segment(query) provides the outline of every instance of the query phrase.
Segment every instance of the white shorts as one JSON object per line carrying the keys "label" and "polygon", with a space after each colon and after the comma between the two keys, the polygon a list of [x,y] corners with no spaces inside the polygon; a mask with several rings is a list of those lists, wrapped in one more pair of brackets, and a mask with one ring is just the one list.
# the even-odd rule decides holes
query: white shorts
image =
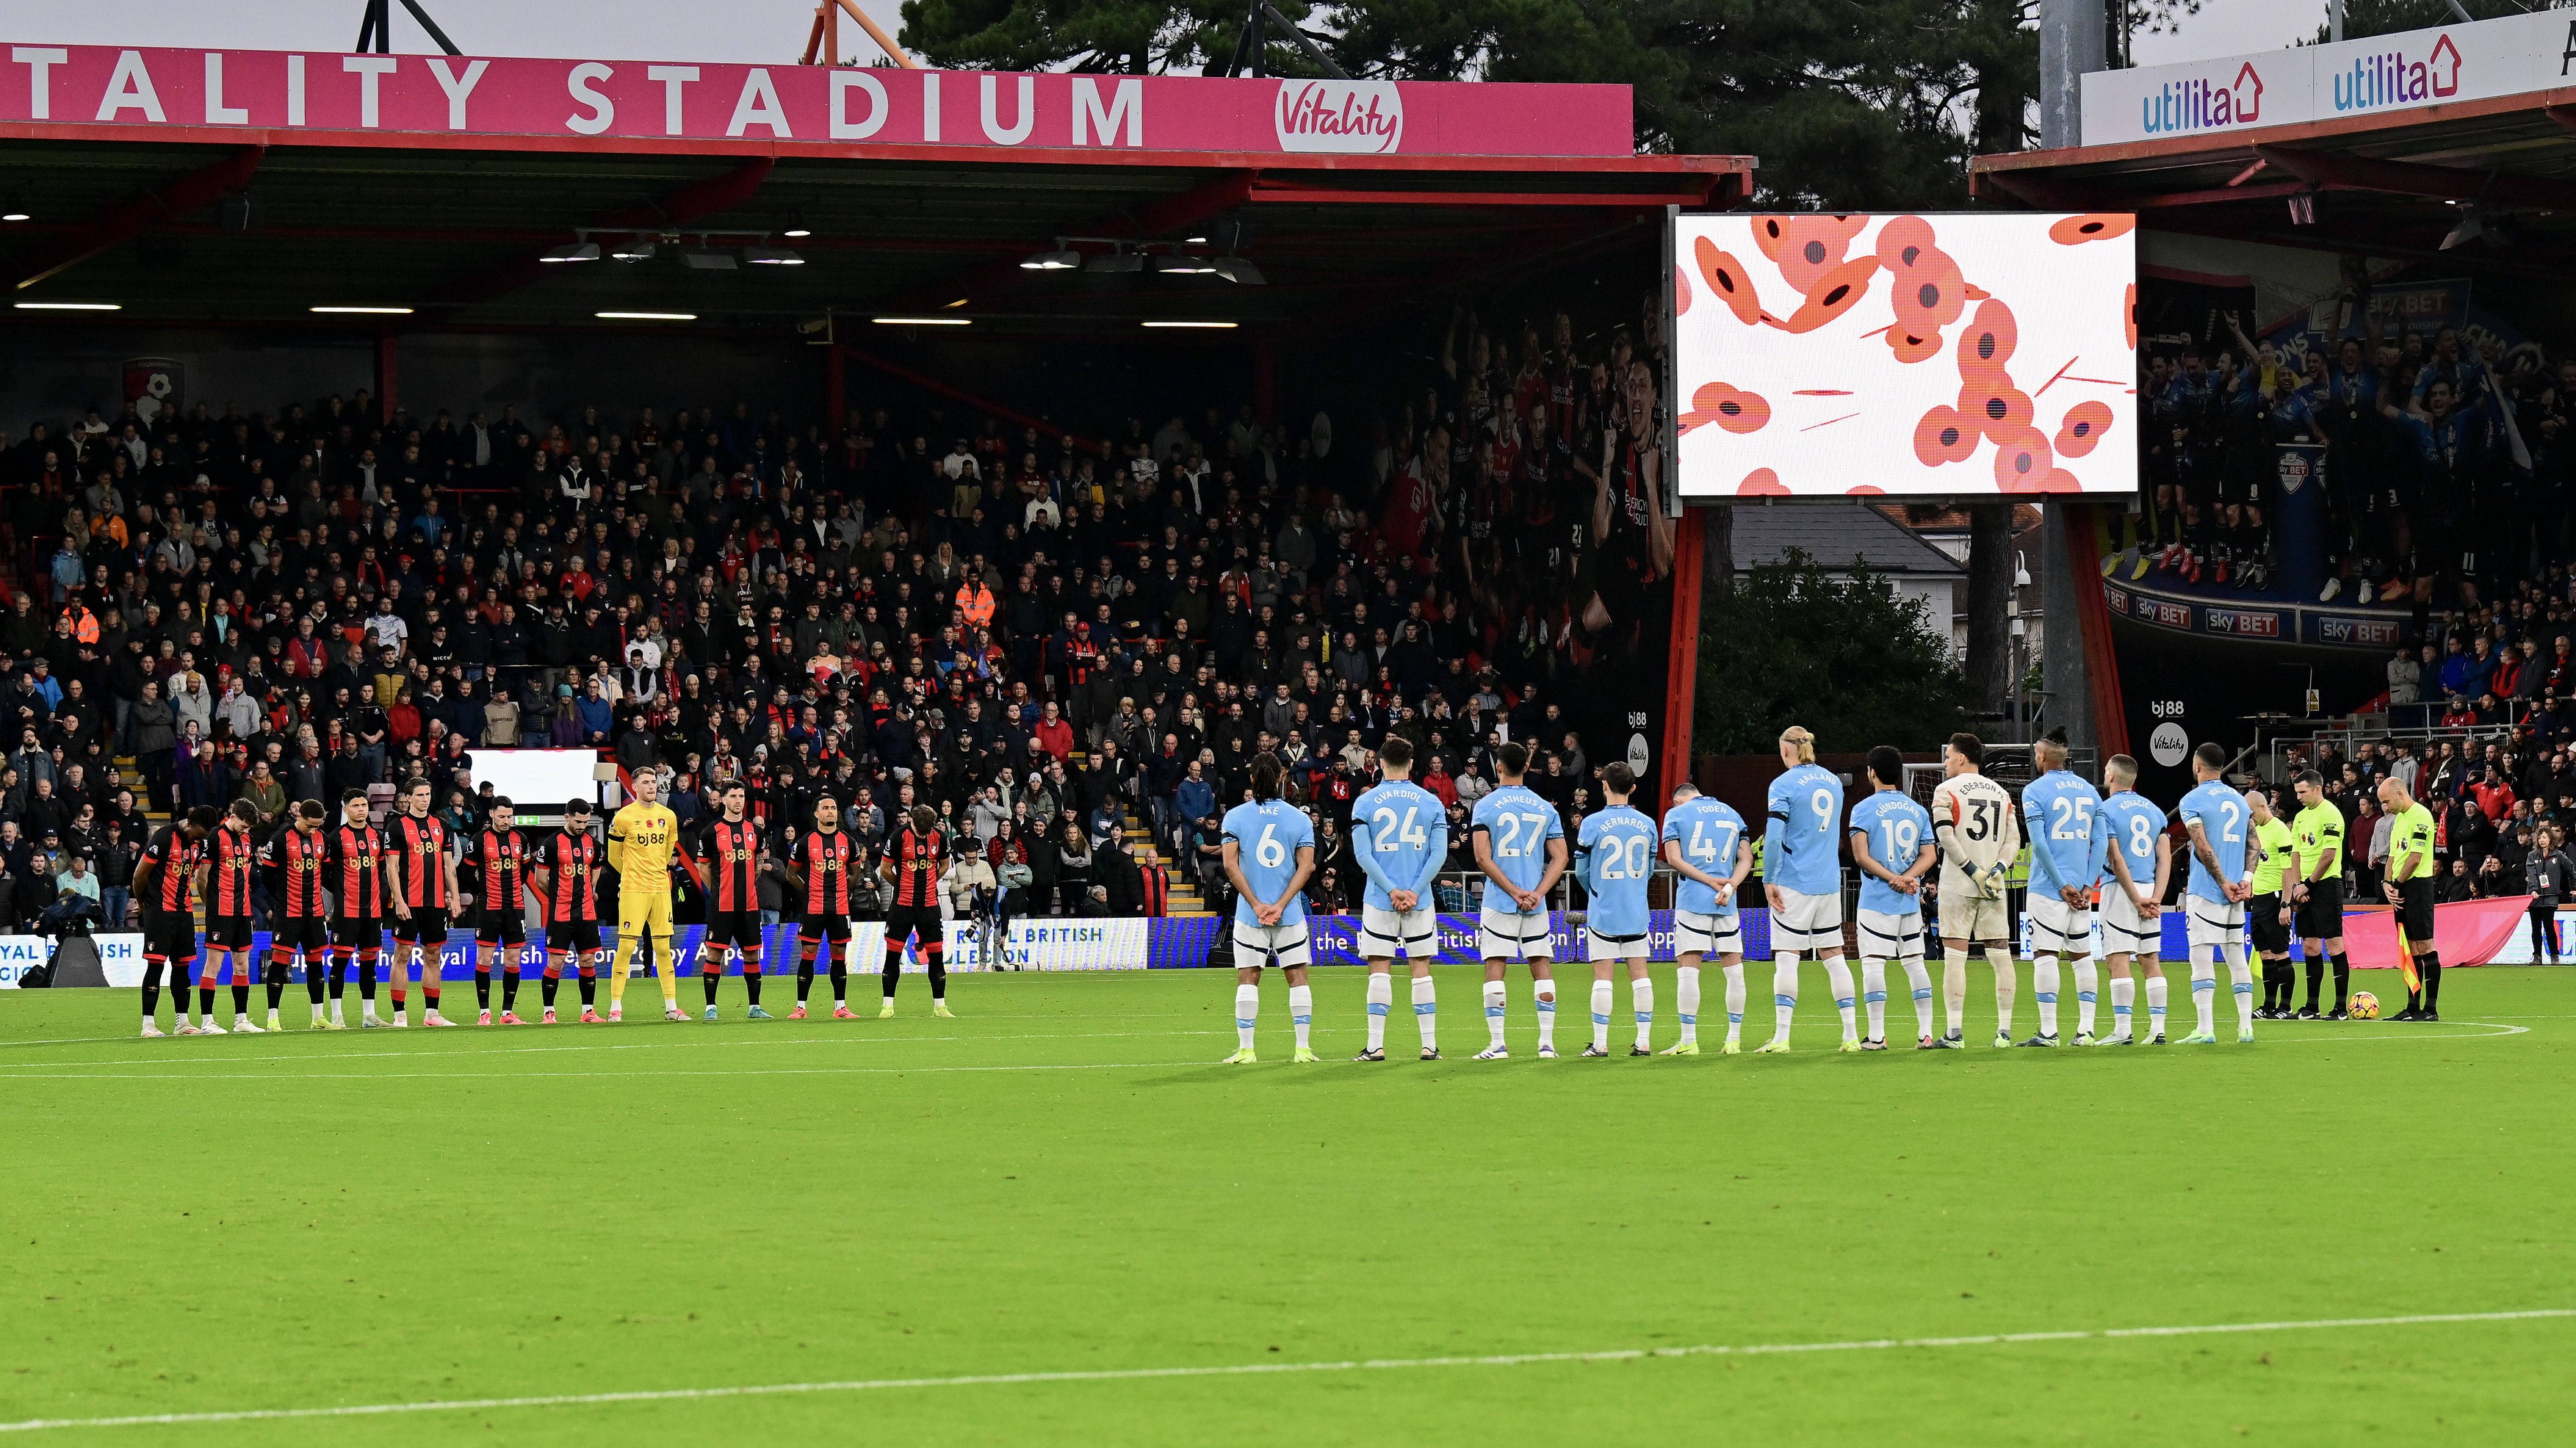
{"label": "white shorts", "polygon": [[1781,889],[1781,907],[1771,912],[1771,941],[1773,955],[1839,954],[1844,946],[1842,910],[1839,893],[1812,895]]}
{"label": "white shorts", "polygon": [[1431,959],[1437,953],[1438,929],[1434,911],[1427,903],[1408,913],[1362,903],[1359,953],[1363,959],[1393,959],[1400,955],[1409,961]]}
{"label": "white shorts", "polygon": [[1304,920],[1285,921],[1275,926],[1263,926],[1238,919],[1233,924],[1235,963],[1238,968],[1256,967],[1274,963],[1282,968],[1306,967],[1310,962],[1310,944],[1308,928]]}
{"label": "white shorts", "polygon": [[1722,914],[1703,914],[1676,911],[1674,918],[1676,955],[1697,954],[1705,956],[1742,955],[1740,913],[1730,910]]}
{"label": "white shorts", "polygon": [[1982,944],[2011,943],[2014,938],[2008,901],[2000,896],[1986,900],[1967,894],[1942,891],[1938,893],[1939,929],[1942,939]]}
{"label": "white shorts", "polygon": [[2044,896],[2034,889],[2026,903],[2026,912],[2032,927],[2032,955],[2090,954],[2091,949],[2092,910],[2068,905],[2062,898]]}
{"label": "white shorts", "polygon": [[1478,953],[1483,960],[1549,960],[1553,958],[1553,946],[1550,934],[1550,915],[1544,911],[1527,914],[1496,908],[1490,901],[1501,897],[1499,891],[1488,891],[1488,902],[1479,913]]}
{"label": "white shorts", "polygon": [[1612,936],[1595,931],[1586,925],[1587,960],[1596,963],[1626,960],[1643,961],[1650,957],[1650,933],[1643,931],[1631,936]]}
{"label": "white shorts", "polygon": [[2105,955],[2127,954],[2152,960],[2160,955],[2162,934],[2161,917],[2143,916],[2127,889],[2114,886],[2105,889],[2099,910]]}
{"label": "white shorts", "polygon": [[1924,922],[1920,910],[1897,914],[1863,909],[1857,913],[1860,953],[1864,959],[1891,959],[1919,963],[1925,960]]}
{"label": "white shorts", "polygon": [[2182,904],[2187,916],[2187,943],[2192,950],[2234,943],[2241,946],[2245,941],[2246,905],[2242,902],[2212,902],[2187,894]]}

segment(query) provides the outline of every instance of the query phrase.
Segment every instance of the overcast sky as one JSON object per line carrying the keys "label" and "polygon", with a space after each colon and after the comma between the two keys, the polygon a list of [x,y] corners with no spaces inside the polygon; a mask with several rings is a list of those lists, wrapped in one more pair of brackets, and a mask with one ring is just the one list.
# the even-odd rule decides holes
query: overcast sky
{"label": "overcast sky", "polygon": [[[799,60],[811,21],[814,0],[472,0],[423,0],[424,7],[466,54],[775,63]],[[256,49],[346,49],[354,43],[362,7],[358,0],[128,0],[82,6],[59,0],[0,0],[0,39],[17,42],[103,43]],[[2323,14],[2322,0],[2208,0],[2202,13],[2184,20],[2179,35],[2136,37],[2138,63],[2148,65],[2275,48],[2313,33]],[[397,0],[392,9],[398,51],[427,53],[436,49]],[[844,58],[876,59],[876,48],[855,25],[842,25]],[[899,24],[899,0],[861,0],[862,7],[891,33]]]}

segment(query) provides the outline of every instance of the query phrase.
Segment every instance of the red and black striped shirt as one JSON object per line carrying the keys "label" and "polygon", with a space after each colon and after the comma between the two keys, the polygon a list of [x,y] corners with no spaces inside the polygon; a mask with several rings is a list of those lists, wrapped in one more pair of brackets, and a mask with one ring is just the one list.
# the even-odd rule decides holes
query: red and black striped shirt
{"label": "red and black striped shirt", "polygon": [[217,826],[212,837],[212,870],[208,883],[208,910],[211,915],[230,917],[248,916],[251,912],[252,871],[256,858],[256,847],[247,831],[237,829],[228,823]]}
{"label": "red and black striped shirt", "polygon": [[144,904],[158,912],[185,913],[191,909],[191,893],[194,874],[203,857],[203,843],[189,841],[178,825],[166,827],[148,843],[142,859],[156,868],[155,882]]}
{"label": "red and black striped shirt", "polygon": [[899,907],[936,907],[938,903],[938,878],[944,866],[947,843],[943,833],[935,829],[923,835],[906,825],[889,851],[897,866],[895,905]]}
{"label": "red and black striped shirt", "polygon": [[757,826],[749,819],[736,823],[719,820],[710,825],[705,835],[704,856],[708,876],[704,881],[710,911],[739,912],[759,910],[757,884],[760,838]]}
{"label": "red and black striped shirt", "polygon": [[586,831],[566,831],[557,834],[549,843],[546,861],[550,874],[546,911],[549,924],[597,922],[596,878],[599,861],[599,841]]}
{"label": "red and black striped shirt", "polygon": [[523,837],[516,828],[505,832],[486,829],[480,836],[476,861],[481,877],[482,909],[507,914],[519,913],[525,909],[525,874],[529,863]]}
{"label": "red and black striped shirt", "polygon": [[806,880],[805,913],[818,916],[848,915],[852,908],[851,875],[859,857],[855,839],[844,831],[813,831],[807,833],[797,841],[790,858]]}
{"label": "red and black striped shirt", "polygon": [[330,844],[319,831],[310,834],[290,826],[273,835],[264,856],[265,863],[282,877],[278,897],[282,902],[281,914],[288,919],[324,919],[328,914],[323,890],[324,864]]}
{"label": "red and black striped shirt", "polygon": [[334,882],[338,914],[343,918],[361,920],[382,918],[387,913],[381,864],[384,851],[381,834],[372,824],[353,826],[345,823],[333,829],[329,849],[329,878]]}
{"label": "red and black striped shirt", "polygon": [[391,845],[396,857],[403,903],[412,910],[428,909],[443,910],[449,906],[444,855],[445,842],[444,827],[435,817],[396,816]]}

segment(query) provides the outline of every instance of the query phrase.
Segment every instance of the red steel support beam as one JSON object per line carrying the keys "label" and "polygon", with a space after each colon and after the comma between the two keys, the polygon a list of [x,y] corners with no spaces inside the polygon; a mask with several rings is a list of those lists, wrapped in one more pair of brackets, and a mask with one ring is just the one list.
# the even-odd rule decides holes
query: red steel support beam
{"label": "red steel support beam", "polygon": [[2576,211],[2576,184],[2550,178],[2478,171],[2467,168],[2381,160],[2317,151],[2265,146],[2254,149],[2276,168],[2314,183],[2409,196],[2466,201],[2478,200],[2563,211]]}
{"label": "red steel support beam", "polygon": [[183,176],[169,185],[101,216],[92,226],[45,249],[15,266],[14,291],[33,287],[166,220],[200,209],[247,183],[265,155],[265,144],[237,148],[223,159]]}
{"label": "red steel support beam", "polygon": [[[1230,171],[1198,186],[1131,212],[1119,212],[1062,228],[1057,234],[1147,239],[1199,224],[1245,203],[1254,184],[1256,172]],[[942,309],[1000,291],[1025,276],[1016,259],[1006,258],[972,268],[954,280],[917,288],[889,309],[896,312]]]}
{"label": "red steel support beam", "polygon": [[[587,225],[603,230],[633,230],[683,226],[751,199],[774,168],[773,158],[762,156],[733,169],[683,188],[657,201],[594,217]],[[430,307],[464,307],[491,300],[530,285],[549,269],[532,253],[481,274],[451,283],[426,300]]]}
{"label": "red steel support beam", "polygon": [[1691,755],[1703,572],[1705,507],[1685,507],[1677,523],[1674,544],[1673,595],[1664,726],[1658,791],[1646,807],[1657,812],[1666,806],[1673,788],[1693,777]]}

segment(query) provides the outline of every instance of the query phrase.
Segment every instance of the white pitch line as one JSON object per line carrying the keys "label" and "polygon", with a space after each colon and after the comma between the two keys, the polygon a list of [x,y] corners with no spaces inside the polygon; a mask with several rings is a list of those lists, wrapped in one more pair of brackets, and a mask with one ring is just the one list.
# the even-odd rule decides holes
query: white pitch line
{"label": "white pitch line", "polygon": [[163,1426],[685,1401],[830,1393],[1470,1367],[1504,1367],[1720,1356],[1758,1356],[1905,1349],[1930,1349],[2445,1324],[2576,1318],[2576,1309],[2551,1308],[2494,1312],[2404,1315],[2268,1322],[2020,1332],[1954,1336],[1408,1358],[1031,1372],[773,1384],[329,1406],[22,1420],[0,1423],[0,1433],[110,1427]]}

